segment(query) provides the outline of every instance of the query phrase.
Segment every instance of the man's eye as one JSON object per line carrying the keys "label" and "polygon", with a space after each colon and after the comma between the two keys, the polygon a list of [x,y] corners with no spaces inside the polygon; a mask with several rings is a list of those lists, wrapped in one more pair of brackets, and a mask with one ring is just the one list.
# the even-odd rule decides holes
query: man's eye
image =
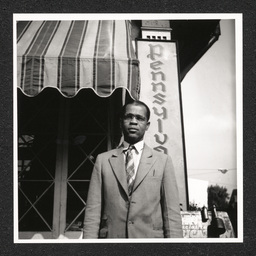
{"label": "man's eye", "polygon": [[128,114],[124,116],[124,120],[132,120],[134,117],[137,121],[142,122],[146,120],[147,119],[142,116],[138,115],[136,115]]}
{"label": "man's eye", "polygon": [[134,116],[127,114],[129,115],[125,115],[124,118],[127,119],[132,119],[133,117]]}
{"label": "man's eye", "polygon": [[146,119],[140,116],[136,116],[136,119],[139,121],[144,121]]}

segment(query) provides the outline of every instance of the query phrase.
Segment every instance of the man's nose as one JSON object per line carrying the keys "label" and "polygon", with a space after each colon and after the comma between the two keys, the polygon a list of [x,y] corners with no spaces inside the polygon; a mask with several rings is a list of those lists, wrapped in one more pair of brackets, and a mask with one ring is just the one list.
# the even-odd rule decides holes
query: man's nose
{"label": "man's nose", "polygon": [[134,123],[137,124],[138,122],[135,116],[134,115],[131,119],[130,123]]}

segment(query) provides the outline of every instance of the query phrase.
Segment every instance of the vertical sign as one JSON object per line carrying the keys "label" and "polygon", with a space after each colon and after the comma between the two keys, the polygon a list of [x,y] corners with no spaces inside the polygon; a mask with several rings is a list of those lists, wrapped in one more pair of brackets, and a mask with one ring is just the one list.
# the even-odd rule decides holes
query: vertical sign
{"label": "vertical sign", "polygon": [[178,73],[178,69],[177,50],[176,43],[172,41],[163,41],[143,40],[137,40],[137,46],[138,58],[140,62],[141,85],[140,100],[148,105],[151,111],[151,116],[150,120],[151,124],[149,129],[145,136],[145,143],[156,150],[162,152],[171,156],[175,170],[179,190],[180,202],[182,205],[183,210],[186,210],[187,204],[187,188],[184,141],[183,126],[181,108],[181,102],[180,87]]}

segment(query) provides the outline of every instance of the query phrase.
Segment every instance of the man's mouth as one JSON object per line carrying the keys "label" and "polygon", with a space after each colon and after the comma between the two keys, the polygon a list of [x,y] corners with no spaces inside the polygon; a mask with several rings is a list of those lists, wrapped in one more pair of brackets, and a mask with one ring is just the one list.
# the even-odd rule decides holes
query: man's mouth
{"label": "man's mouth", "polygon": [[131,133],[137,132],[139,130],[135,128],[130,128],[127,130]]}

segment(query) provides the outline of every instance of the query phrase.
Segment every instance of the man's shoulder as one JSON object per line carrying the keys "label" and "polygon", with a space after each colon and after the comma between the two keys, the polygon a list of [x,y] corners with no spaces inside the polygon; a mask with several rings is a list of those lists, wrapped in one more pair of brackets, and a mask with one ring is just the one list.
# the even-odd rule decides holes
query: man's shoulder
{"label": "man's shoulder", "polygon": [[145,147],[149,150],[151,150],[152,154],[157,157],[160,158],[164,159],[171,158],[169,155],[161,151],[155,150],[157,149],[152,148],[145,144]]}
{"label": "man's shoulder", "polygon": [[173,167],[173,161],[170,155],[167,154],[161,151],[157,151],[157,150],[153,148],[149,148],[150,151],[151,149],[153,159],[155,159],[157,164],[160,166],[167,166],[171,168],[168,169],[172,169],[171,167]]}
{"label": "man's shoulder", "polygon": [[116,149],[113,149],[103,152],[99,154],[98,153],[98,157],[102,157],[103,158],[108,157],[114,155],[118,152],[118,149],[114,148]]}

